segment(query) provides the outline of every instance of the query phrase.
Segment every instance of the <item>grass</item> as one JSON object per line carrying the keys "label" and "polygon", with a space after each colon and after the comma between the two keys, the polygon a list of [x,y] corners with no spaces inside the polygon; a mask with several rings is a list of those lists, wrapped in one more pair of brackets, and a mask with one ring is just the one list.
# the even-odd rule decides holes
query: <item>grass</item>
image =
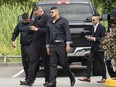
{"label": "grass", "polygon": [[[19,38],[20,40],[19,36],[16,41],[17,44],[17,48],[13,48],[11,44],[11,41],[12,33],[14,30],[14,29],[18,22],[17,19],[18,15],[20,15],[25,12],[29,12],[30,14],[31,10],[30,8],[33,8],[28,5],[23,5],[19,3],[15,3],[11,4],[6,3],[2,5],[0,7],[0,21],[1,19],[0,26],[1,24],[0,31],[0,54],[9,55],[15,55],[20,54],[20,42]],[[27,2],[26,4],[28,4]]]}

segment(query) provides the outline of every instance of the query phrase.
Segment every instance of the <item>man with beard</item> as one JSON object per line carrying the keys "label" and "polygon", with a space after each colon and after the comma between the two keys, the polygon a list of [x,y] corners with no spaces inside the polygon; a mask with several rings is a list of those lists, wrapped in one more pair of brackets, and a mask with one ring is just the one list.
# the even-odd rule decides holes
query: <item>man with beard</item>
{"label": "man with beard", "polygon": [[46,14],[40,6],[36,6],[38,7],[35,7],[33,11],[35,16],[36,16],[35,20],[33,24],[33,26],[30,26],[30,30],[35,31],[34,34],[33,42],[32,43],[30,49],[30,58],[29,63],[28,76],[26,81],[20,81],[22,85],[27,85],[31,86],[34,82],[36,77],[37,71],[38,62],[39,62],[41,56],[42,61],[43,59],[44,65],[45,79],[45,83],[42,85],[47,85],[45,84],[49,83],[49,55],[47,53],[45,41],[46,35],[46,30],[47,24],[50,19],[50,17],[47,13]]}
{"label": "man with beard", "polygon": [[59,9],[56,7],[51,7],[50,12],[51,20],[48,24],[46,36],[46,43],[47,51],[50,56],[50,83],[46,86],[44,87],[56,87],[56,83],[57,71],[57,65],[60,64],[64,70],[65,70],[68,75],[70,79],[71,86],[74,86],[75,82],[74,74],[71,71],[69,67],[69,65],[67,61],[67,53],[70,52],[70,48],[71,38],[69,26],[67,19],[64,19],[66,18],[60,16]]}
{"label": "man with beard", "polygon": [[29,48],[33,38],[33,34],[34,32],[29,29],[29,26],[32,26],[33,22],[34,21],[30,20],[29,15],[28,13],[24,13],[22,16],[22,21],[19,22],[15,28],[13,33],[12,34],[12,40],[11,38],[13,47],[16,47],[15,39],[16,39],[20,32],[20,39],[21,47],[22,61],[23,66],[25,74],[25,80],[27,80],[28,74],[28,70],[29,56]]}

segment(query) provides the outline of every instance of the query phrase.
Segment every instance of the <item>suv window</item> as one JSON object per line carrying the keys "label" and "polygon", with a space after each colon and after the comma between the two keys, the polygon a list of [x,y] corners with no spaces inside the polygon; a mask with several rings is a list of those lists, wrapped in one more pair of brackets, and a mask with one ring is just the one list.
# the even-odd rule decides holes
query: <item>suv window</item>
{"label": "suv window", "polygon": [[48,12],[50,10],[51,6],[54,7],[55,6],[59,8],[62,16],[63,16],[69,20],[86,20],[86,18],[92,16],[93,12],[91,8],[90,4],[84,3],[73,3],[69,4],[51,4],[53,5],[49,4],[41,5],[41,6],[44,10],[44,11]]}

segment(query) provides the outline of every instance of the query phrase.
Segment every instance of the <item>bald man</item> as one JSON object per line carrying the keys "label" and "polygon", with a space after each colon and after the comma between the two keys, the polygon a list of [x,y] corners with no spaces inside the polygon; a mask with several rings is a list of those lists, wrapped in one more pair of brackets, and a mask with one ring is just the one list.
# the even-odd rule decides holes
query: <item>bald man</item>
{"label": "bald man", "polygon": [[101,24],[100,25],[99,19],[99,15],[98,14],[94,14],[92,17],[92,20],[91,18],[93,25],[92,32],[92,36],[90,37],[85,37],[88,39],[86,40],[93,41],[93,43],[91,47],[90,55],[87,61],[87,72],[85,77],[81,79],[78,80],[83,81],[90,82],[91,81],[90,77],[91,73],[91,67],[93,62],[95,58],[98,58],[98,62],[99,61],[102,73],[102,79],[99,81],[96,82],[100,83],[104,83],[107,77],[106,76],[106,68],[104,60],[104,53],[99,46],[101,38],[105,36],[106,35],[106,31],[105,27]]}
{"label": "bald man", "polygon": [[35,31],[34,34],[33,42],[32,43],[30,47],[30,58],[29,63],[28,76],[26,81],[20,81],[21,85],[27,85],[31,86],[34,82],[36,77],[37,71],[38,63],[41,57],[42,61],[43,59],[44,64],[45,80],[45,84],[42,84],[45,85],[48,83],[49,83],[49,55],[47,53],[45,41],[46,37],[46,30],[47,24],[50,19],[50,16],[44,12],[42,8],[40,6],[36,6],[38,7],[35,7],[33,11],[36,17],[35,16],[35,20],[33,26],[30,26],[30,30]]}

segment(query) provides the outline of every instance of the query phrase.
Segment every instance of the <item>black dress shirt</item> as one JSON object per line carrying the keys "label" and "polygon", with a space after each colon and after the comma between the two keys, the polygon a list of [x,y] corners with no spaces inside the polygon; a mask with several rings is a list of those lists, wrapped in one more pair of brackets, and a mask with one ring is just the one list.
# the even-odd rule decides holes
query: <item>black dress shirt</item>
{"label": "black dress shirt", "polygon": [[29,25],[30,27],[33,23],[33,21],[31,20],[27,23],[26,24],[21,21],[19,22],[15,28],[13,34],[12,32],[12,36],[11,40],[14,41],[15,41],[15,40],[19,34],[20,32],[20,43],[23,45],[30,45],[32,41],[33,37],[33,33],[35,33],[29,29]]}
{"label": "black dress shirt", "polygon": [[51,44],[55,42],[63,42],[70,43],[71,42],[71,38],[69,26],[68,20],[63,17],[60,17],[54,24],[52,20],[48,23],[47,31],[46,42],[47,45]]}
{"label": "black dress shirt", "polygon": [[49,20],[50,21],[51,18],[49,14],[45,13],[40,17],[36,17],[34,22],[33,25],[37,28],[39,29],[34,33],[34,37],[33,41],[36,43],[41,42],[39,41],[45,42],[46,36],[46,32],[47,28],[46,30],[47,26]]}

